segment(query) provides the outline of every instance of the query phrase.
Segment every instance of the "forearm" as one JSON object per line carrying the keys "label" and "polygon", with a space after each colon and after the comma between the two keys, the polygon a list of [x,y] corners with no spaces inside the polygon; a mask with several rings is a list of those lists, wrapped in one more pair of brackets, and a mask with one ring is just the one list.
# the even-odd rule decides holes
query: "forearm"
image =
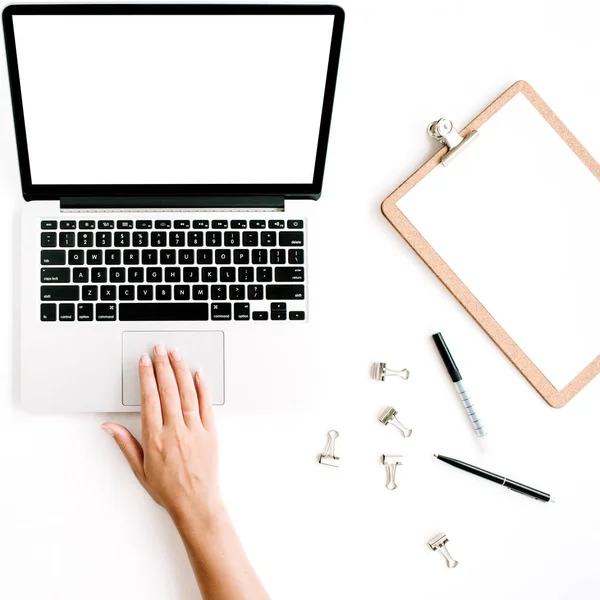
{"label": "forearm", "polygon": [[225,508],[220,505],[208,516],[190,513],[174,517],[174,521],[184,543],[204,600],[268,600],[268,596],[250,563]]}

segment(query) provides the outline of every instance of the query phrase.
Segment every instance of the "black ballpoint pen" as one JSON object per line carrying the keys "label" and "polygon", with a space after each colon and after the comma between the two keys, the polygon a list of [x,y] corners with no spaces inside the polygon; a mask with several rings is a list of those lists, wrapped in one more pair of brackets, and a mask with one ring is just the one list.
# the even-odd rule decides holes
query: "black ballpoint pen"
{"label": "black ballpoint pen", "polygon": [[554,502],[555,500],[548,494],[535,489],[502,476],[498,475],[461,461],[441,455],[434,454],[435,458],[452,466],[493,482],[503,486],[511,490],[531,497],[544,502]]}

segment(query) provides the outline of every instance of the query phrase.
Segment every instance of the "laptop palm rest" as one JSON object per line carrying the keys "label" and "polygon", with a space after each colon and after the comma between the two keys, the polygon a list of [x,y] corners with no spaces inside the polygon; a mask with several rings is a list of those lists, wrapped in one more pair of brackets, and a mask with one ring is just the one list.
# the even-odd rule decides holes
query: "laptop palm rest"
{"label": "laptop palm rest", "polygon": [[140,406],[140,388],[138,372],[140,355],[147,352],[152,358],[154,345],[162,342],[168,350],[178,348],[192,373],[199,369],[206,381],[211,394],[213,404],[218,405],[224,404],[224,333],[220,331],[143,331],[139,332],[124,332],[122,336],[122,374],[123,378],[122,393],[122,401],[125,406]]}

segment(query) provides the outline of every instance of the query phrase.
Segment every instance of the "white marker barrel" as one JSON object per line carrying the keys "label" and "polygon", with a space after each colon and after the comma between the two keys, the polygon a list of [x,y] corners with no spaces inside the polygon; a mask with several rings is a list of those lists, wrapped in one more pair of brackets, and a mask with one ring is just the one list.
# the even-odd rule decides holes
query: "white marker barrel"
{"label": "white marker barrel", "polygon": [[487,435],[483,423],[479,417],[471,400],[468,393],[463,384],[462,380],[453,383],[462,401],[476,434],[480,437]]}

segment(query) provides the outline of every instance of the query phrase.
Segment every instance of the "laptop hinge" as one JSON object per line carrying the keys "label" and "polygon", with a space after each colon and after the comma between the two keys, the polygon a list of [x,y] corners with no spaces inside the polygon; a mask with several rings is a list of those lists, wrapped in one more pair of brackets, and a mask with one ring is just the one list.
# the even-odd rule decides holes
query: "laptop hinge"
{"label": "laptop hinge", "polygon": [[146,210],[159,211],[181,210],[238,211],[283,211],[285,204],[285,196],[177,196],[165,197],[143,196],[119,197],[115,196],[99,197],[60,197],[60,207],[64,210],[127,210],[142,211]]}

